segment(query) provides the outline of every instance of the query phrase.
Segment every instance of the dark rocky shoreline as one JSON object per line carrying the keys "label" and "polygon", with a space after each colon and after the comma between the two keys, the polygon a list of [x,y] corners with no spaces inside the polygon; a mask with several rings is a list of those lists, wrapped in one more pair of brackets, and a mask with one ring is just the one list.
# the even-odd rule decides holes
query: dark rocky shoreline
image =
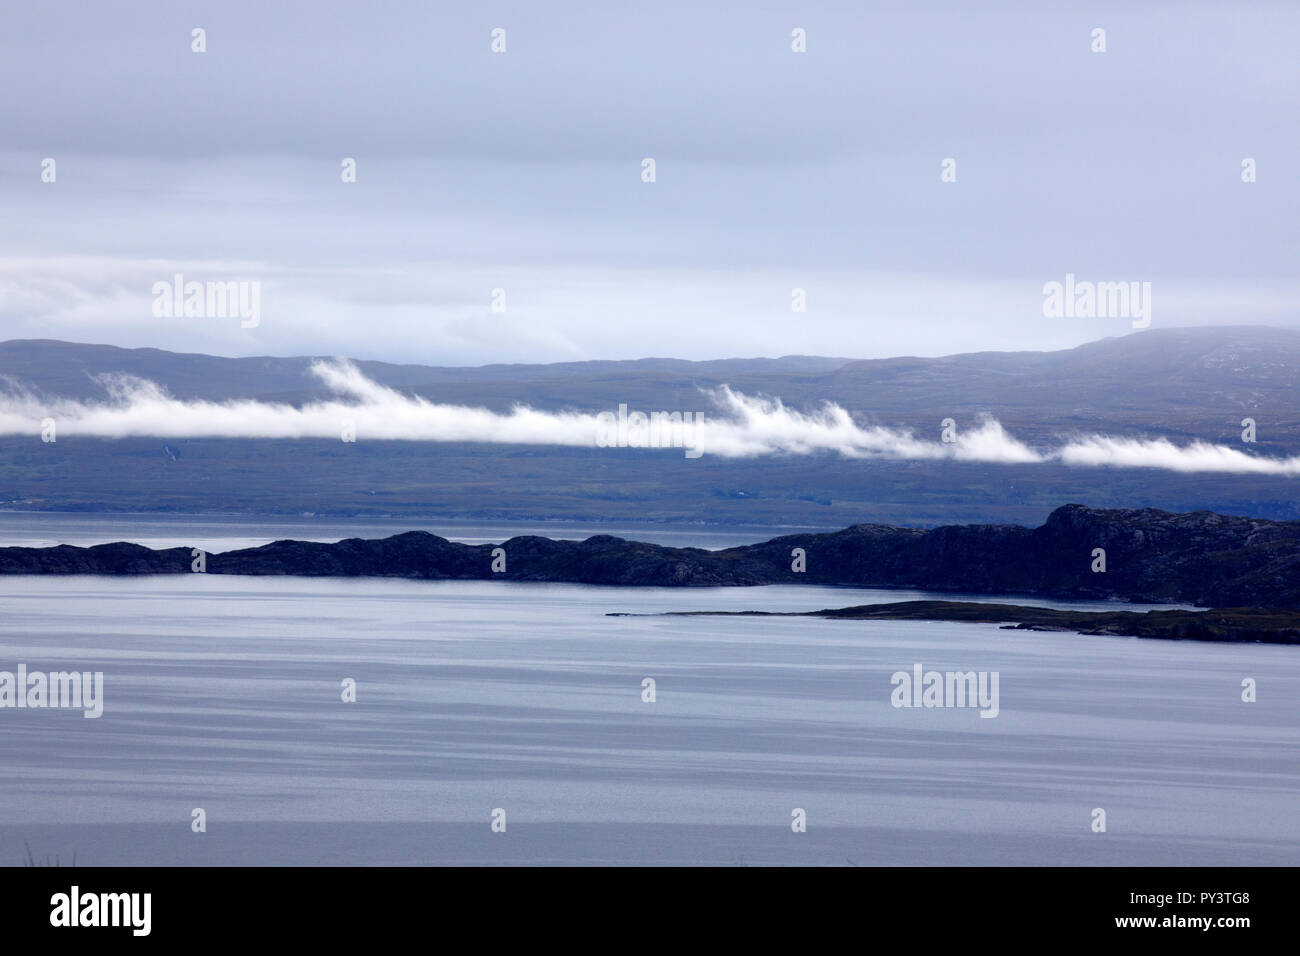
{"label": "dark rocky shoreline", "polygon": [[[350,539],[331,544],[284,540],[253,548],[205,555],[207,574],[387,577],[433,580],[504,580],[640,586],[703,587],[802,583],[995,595],[1028,595],[1057,599],[1116,599],[1139,603],[1181,603],[1214,608],[1300,608],[1300,524],[1198,512],[1175,514],[1152,509],[1100,510],[1068,504],[1055,510],[1038,529],[1012,525],[956,525],[927,530],[863,524],[832,533],[787,535],[761,543],[717,551],[666,547],[601,535],[581,541],[558,541],[536,536],[513,537],[499,545],[464,545],[418,530],[376,540]],[[127,575],[192,573],[194,554],[188,547],[158,550],[116,542],[92,547],[0,548],[0,573]],[[1106,572],[1092,571],[1095,548],[1106,550]],[[807,570],[792,571],[794,549],[803,549]],[[495,548],[505,551],[505,572],[493,571]]]}
{"label": "dark rocky shoreline", "polygon": [[677,612],[649,616],[713,616],[820,617],[829,619],[947,621],[1000,624],[1009,629],[1040,631],[1062,631],[1093,635],[1242,643],[1300,644],[1300,611],[1241,608],[1199,610],[1081,611],[978,602],[909,601],[800,612],[717,611]]}

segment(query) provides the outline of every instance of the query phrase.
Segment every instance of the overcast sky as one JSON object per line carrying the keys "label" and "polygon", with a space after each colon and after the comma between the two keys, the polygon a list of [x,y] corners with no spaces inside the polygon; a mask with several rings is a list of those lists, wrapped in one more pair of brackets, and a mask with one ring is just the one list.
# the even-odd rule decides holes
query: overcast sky
{"label": "overcast sky", "polygon": [[[446,364],[665,356],[704,358],[802,353],[858,357],[1065,346],[1132,331],[1130,318],[1044,318],[1043,283],[1065,279],[1151,282],[1151,327],[1249,322],[1300,327],[1300,5],[1293,2],[1054,4],[893,3],[371,2],[244,0],[107,3],[6,0],[0,16],[0,339],[40,337],[226,354],[324,354]],[[155,317],[152,286],[181,272],[189,282],[237,279],[260,282],[260,324],[246,329],[237,317]],[[341,182],[343,158],[356,158],[357,182]],[[807,313],[791,311],[793,288],[806,289]],[[955,158],[957,182],[940,182],[944,159]],[[791,51],[793,29],[806,30],[807,53]],[[192,52],[192,29],[206,30],[206,53]],[[1255,159],[1257,182],[1242,182],[1242,159]],[[656,182],[642,183],[643,158],[655,159]],[[505,29],[506,52],[493,53],[491,31]],[[55,159],[56,181],[41,182],[44,159]],[[1096,27],[1105,29],[1106,53],[1092,52]],[[491,310],[496,288],[505,289],[505,312]]]}

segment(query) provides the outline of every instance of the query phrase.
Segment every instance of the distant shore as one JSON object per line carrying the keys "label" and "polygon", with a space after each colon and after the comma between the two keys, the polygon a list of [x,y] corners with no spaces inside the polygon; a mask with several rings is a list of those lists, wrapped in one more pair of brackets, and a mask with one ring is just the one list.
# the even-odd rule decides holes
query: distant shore
{"label": "distant shore", "polygon": [[831,585],[878,589],[906,589],[965,596],[1025,596],[1067,601],[1094,600],[1217,608],[1300,608],[1300,524],[1199,512],[1176,514],[1150,509],[1103,510],[1068,504],[1056,509],[1038,529],[1014,525],[950,525],[928,530],[861,523],[835,533],[789,533],[763,542],[714,550],[660,545],[600,534],[578,541],[519,534],[498,544],[454,542],[421,530],[375,539],[349,538],[333,542],[278,540],[266,545],[212,553],[189,547],[151,548],[123,542],[83,547],[0,547],[0,574],[131,575],[194,573],[326,577],[381,577],[423,580],[492,580],[650,587],[724,587],[787,584]]}
{"label": "distant shore", "polygon": [[1300,522],[1278,522],[1200,512],[1176,514],[1149,509],[1103,510],[1067,504],[1053,511],[1044,525],[1033,529],[1015,525],[951,525],[928,530],[882,525],[856,525],[838,532],[787,534],[764,542],[715,550],[657,545],[601,534],[577,542],[523,534],[496,544],[460,544],[421,530],[377,539],[349,538],[334,542],[279,540],[261,546],[214,553],[187,547],[153,549],[123,542],[83,547],[0,547],[0,574],[144,575],[193,573],[330,577],[390,577],[423,580],[493,580],[661,587],[722,587],[779,584],[815,584],[1009,597],[1021,595],[1059,600],[1117,600],[1140,604],[1179,604],[1210,608],[1300,608]]}
{"label": "distant shore", "polygon": [[678,611],[652,615],[612,614],[608,616],[713,616],[818,617],[831,619],[944,621],[1000,624],[1009,629],[1040,631],[1059,631],[1093,635],[1238,643],[1300,644],[1300,611],[1244,608],[1202,610],[1082,611],[991,603],[924,600],[863,605],[806,612],[721,611]]}

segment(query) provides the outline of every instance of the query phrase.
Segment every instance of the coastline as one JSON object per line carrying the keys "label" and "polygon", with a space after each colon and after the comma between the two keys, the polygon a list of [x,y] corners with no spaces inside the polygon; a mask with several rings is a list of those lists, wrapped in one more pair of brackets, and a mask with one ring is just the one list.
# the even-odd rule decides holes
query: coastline
{"label": "coastline", "polygon": [[1048,632],[1066,632],[1086,635],[1217,642],[1300,645],[1300,610],[1249,608],[1220,608],[1200,610],[1096,611],[1070,610],[995,603],[923,600],[872,604],[805,612],[728,611],[678,611],[647,615],[614,612],[607,616],[707,616],[816,617],[841,620],[941,621],[1000,624],[1003,629]]}

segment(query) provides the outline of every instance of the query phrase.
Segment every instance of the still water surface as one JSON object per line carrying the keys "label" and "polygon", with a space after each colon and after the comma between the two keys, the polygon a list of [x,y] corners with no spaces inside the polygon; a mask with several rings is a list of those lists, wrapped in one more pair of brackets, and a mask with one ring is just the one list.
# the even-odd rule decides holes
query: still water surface
{"label": "still water surface", "polygon": [[[96,720],[68,710],[0,710],[0,864],[18,864],[27,853],[93,864],[713,863],[718,864],[1300,864],[1300,650],[1015,632],[978,624],[710,617],[609,617],[608,612],[729,609],[800,610],[930,596],[839,588],[635,589],[513,583],[185,576],[144,578],[0,577],[0,669],[104,671],[104,714]],[[925,669],[999,672],[999,716],[985,720],[976,709],[904,709],[891,706],[891,675],[920,663]],[[90,521],[86,533],[103,541],[132,537],[120,530]],[[213,540],[240,538],[242,528],[212,523]],[[1240,701],[1245,677],[1258,681],[1258,702]],[[1107,833],[1092,833],[1093,808],[1106,809]],[[357,681],[357,702],[340,701],[344,678]],[[206,811],[207,833],[191,832],[192,810]],[[807,833],[790,831],[795,807],[807,814]],[[506,833],[491,832],[495,808],[506,810]],[[656,702],[642,702],[643,679],[656,681]],[[509,537],[481,527],[465,540]]]}

